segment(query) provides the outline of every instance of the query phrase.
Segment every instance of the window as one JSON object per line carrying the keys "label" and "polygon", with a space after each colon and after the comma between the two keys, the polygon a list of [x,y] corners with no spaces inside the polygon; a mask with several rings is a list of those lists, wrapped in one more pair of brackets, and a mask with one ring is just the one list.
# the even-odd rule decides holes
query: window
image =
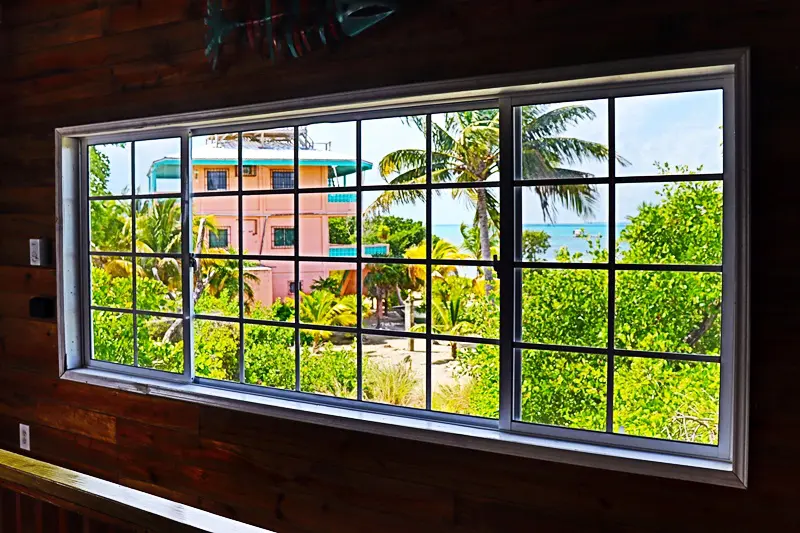
{"label": "window", "polygon": [[208,191],[228,190],[228,172],[225,170],[206,170],[207,188]]}
{"label": "window", "polygon": [[272,189],[294,189],[294,171],[272,171]]}
{"label": "window", "polygon": [[[168,394],[177,395],[182,382],[197,385],[192,395],[212,395],[224,387],[259,395],[263,402],[293,399],[298,416],[332,417],[415,438],[522,455],[739,485],[744,477],[739,454],[744,445],[747,361],[746,260],[745,155],[743,63],[733,59],[716,67],[684,65],[678,70],[539,84],[519,79],[501,90],[475,90],[475,97],[427,94],[391,105],[372,102],[338,122],[308,114],[287,129],[284,115],[274,129],[244,130],[254,120],[233,116],[196,130],[160,128],[143,140],[141,131],[94,139],[92,130],[64,130],[87,170],[74,178],[84,199],[77,245],[83,258],[60,275],[78,272],[80,324],[64,317],[65,336],[75,327],[79,341],[64,350],[80,356],[72,366],[174,381]],[[241,146],[268,151],[275,164],[295,171],[273,171],[269,190],[246,188],[218,194],[190,190],[192,168],[206,161],[207,145],[222,137],[229,147],[215,147],[214,155],[240,165]],[[180,147],[181,193],[155,193],[160,177],[151,171],[166,151],[165,130]],[[227,190],[227,172],[208,170],[208,190]],[[332,175],[340,185],[335,194],[319,191]],[[309,186],[295,189],[294,177],[302,166]],[[156,182],[140,194],[141,180]]]}
{"label": "window", "polygon": [[242,170],[243,168],[243,176],[248,177],[252,177],[257,176],[257,166],[251,165],[243,165]]}
{"label": "window", "polygon": [[275,227],[277,228],[273,228],[273,247],[282,248],[293,247],[295,244],[295,232],[294,228]]}
{"label": "window", "polygon": [[224,229],[219,229],[209,232],[209,239],[208,244],[209,248],[228,248],[229,244],[229,229],[223,228]]}

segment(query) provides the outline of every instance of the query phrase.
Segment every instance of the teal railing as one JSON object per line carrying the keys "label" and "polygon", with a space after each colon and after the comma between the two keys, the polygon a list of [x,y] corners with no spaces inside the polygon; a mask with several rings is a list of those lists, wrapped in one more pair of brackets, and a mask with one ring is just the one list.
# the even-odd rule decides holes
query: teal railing
{"label": "teal railing", "polygon": [[328,195],[328,203],[356,203],[357,198],[356,193],[332,193]]}
{"label": "teal railing", "polygon": [[[389,254],[389,244],[377,244],[375,245],[366,245],[363,249],[363,257],[386,256]],[[329,253],[329,257],[348,257],[356,258],[356,249],[355,245],[350,247],[342,247],[330,248]]]}

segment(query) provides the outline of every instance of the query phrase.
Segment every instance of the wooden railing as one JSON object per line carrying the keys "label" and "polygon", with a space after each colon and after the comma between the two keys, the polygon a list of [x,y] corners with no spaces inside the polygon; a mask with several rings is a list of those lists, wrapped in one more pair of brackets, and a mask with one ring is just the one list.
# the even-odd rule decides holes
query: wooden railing
{"label": "wooden railing", "polygon": [[99,531],[119,533],[138,532],[157,533],[188,532],[225,533],[268,533],[267,530],[248,525],[139,491],[0,449],[0,487],[4,488],[0,494],[0,532],[76,532]]}

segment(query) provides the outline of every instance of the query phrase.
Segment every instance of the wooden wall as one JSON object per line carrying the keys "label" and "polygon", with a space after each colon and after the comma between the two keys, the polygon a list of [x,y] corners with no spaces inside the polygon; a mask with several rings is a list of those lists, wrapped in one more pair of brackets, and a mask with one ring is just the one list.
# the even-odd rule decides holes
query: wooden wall
{"label": "wooden wall", "polygon": [[[799,531],[797,503],[800,492],[800,412],[797,395],[800,365],[794,341],[800,312],[800,285],[797,274],[800,182],[797,175],[797,139],[800,120],[800,3],[795,0],[431,0],[420,3],[419,12],[399,15],[339,49],[272,66],[245,52],[231,68],[212,73],[203,56],[202,0],[5,0],[0,36],[0,390],[0,445],[16,450],[19,421],[31,424],[33,456],[251,523],[283,532],[534,531]],[[750,489],[746,491],[579,468],[360,434],[132,395],[57,380],[56,323],[27,319],[27,300],[34,295],[55,295],[55,270],[26,267],[28,237],[54,237],[54,174],[53,131],[55,127],[241,104],[395,84],[741,46],[752,47],[753,350]]]}

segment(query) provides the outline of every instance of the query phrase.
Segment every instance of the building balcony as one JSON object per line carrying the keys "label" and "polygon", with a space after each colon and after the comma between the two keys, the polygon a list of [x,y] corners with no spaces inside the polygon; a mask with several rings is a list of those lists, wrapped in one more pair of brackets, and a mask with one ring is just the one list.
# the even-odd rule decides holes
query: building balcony
{"label": "building balcony", "polygon": [[[335,257],[356,258],[356,246],[350,245],[331,245],[329,252],[329,257]],[[389,256],[389,244],[375,244],[373,245],[367,245],[363,246],[362,257]]]}

